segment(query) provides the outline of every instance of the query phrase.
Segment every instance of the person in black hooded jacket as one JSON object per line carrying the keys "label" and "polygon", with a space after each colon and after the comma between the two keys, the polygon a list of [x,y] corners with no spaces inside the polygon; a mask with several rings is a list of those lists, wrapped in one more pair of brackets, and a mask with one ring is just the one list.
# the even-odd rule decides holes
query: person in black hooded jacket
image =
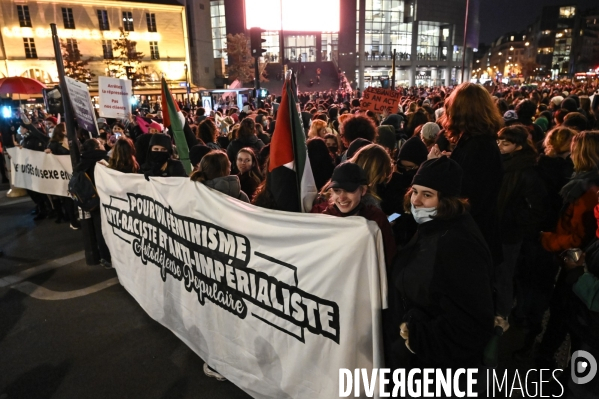
{"label": "person in black hooded jacket", "polygon": [[187,177],[187,174],[182,163],[180,161],[172,159],[173,150],[170,136],[158,133],[152,135],[149,146],[149,150],[147,154],[145,163],[141,165],[140,173],[143,173],[146,178],[150,176],[159,177]]}
{"label": "person in black hooded jacket", "polygon": [[546,189],[536,169],[536,162],[537,154],[532,141],[529,138],[529,131],[524,125],[513,125],[503,128],[498,134],[498,146],[500,150],[504,169],[503,180],[498,199],[498,212],[503,255],[503,262],[496,268],[494,282],[497,293],[496,304],[496,321],[505,331],[508,327],[507,318],[511,312],[514,298],[513,291],[513,283],[514,275],[523,244],[538,240],[538,233],[545,214],[545,204],[547,197]]}
{"label": "person in black hooded jacket", "polygon": [[[104,161],[108,161],[109,158],[101,142],[94,138],[84,141],[80,162],[74,167],[74,172],[86,172],[95,187],[95,168],[98,162]],[[91,214],[93,226],[98,246],[100,258],[100,262],[104,267],[108,269],[112,268],[111,261],[111,255],[103,236],[101,226],[101,211],[99,206],[96,210],[90,212]]]}

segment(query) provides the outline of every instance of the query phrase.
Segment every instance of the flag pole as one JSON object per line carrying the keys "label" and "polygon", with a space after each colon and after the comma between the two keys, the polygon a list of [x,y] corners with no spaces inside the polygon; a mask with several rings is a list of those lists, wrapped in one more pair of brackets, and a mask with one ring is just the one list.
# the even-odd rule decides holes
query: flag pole
{"label": "flag pole", "polygon": [[[58,37],[56,23],[50,25],[59,80],[59,85],[63,101],[64,115],[64,122],[66,126],[67,136],[72,166],[74,171],[80,159],[78,140],[76,136],[70,98],[65,79],[65,73],[60,42]],[[95,234],[91,217],[88,212],[80,211],[83,241],[86,264],[91,266],[99,264],[100,260],[97,241]]]}

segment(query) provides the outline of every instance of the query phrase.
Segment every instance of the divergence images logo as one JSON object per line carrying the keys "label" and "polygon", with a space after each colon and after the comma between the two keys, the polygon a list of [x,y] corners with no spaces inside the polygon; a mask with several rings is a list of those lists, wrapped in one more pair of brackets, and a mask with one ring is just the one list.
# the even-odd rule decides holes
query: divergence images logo
{"label": "divergence images logo", "polygon": [[579,350],[573,353],[571,361],[571,376],[574,383],[579,384],[585,384],[589,382],[596,376],[598,367],[596,359],[590,353],[583,350]]}

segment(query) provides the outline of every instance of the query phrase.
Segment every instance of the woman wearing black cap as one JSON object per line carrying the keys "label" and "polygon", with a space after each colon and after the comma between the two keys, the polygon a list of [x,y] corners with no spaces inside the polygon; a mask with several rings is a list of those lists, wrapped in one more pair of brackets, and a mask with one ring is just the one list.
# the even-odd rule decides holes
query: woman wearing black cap
{"label": "woman wearing black cap", "polygon": [[476,368],[482,363],[484,349],[493,334],[494,312],[491,285],[492,257],[487,245],[479,229],[467,210],[467,202],[459,197],[463,173],[461,167],[454,161],[444,156],[423,163],[414,177],[412,187],[405,195],[405,209],[412,214],[419,225],[417,233],[407,245],[399,251],[393,266],[393,272],[390,279],[389,302],[390,307],[389,318],[385,319],[386,345],[389,363],[396,368]]}
{"label": "woman wearing black cap", "polygon": [[378,208],[374,205],[368,205],[363,202],[363,199],[369,191],[366,172],[357,164],[349,162],[344,162],[335,168],[330,182],[327,189],[331,191],[331,195],[329,199],[328,204],[323,211],[322,204],[315,205],[310,212],[315,213],[322,213],[341,217],[354,216],[361,216],[369,220],[375,221],[381,230],[385,252],[385,257],[388,274],[396,251],[395,243],[389,222],[385,214]]}
{"label": "woman wearing black cap", "polygon": [[172,159],[173,151],[172,145],[170,137],[164,134],[154,134],[150,141],[149,150],[147,154],[146,161],[141,167],[141,171],[146,177],[150,176],[159,177],[188,177],[182,164],[180,161]]}

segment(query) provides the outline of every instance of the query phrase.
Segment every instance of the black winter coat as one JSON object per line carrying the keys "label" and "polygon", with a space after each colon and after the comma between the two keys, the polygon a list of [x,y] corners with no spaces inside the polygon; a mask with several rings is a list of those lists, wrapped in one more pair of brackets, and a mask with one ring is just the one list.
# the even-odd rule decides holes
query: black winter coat
{"label": "black winter coat", "polygon": [[512,153],[502,155],[504,170],[503,181],[498,200],[498,209],[500,225],[501,242],[505,244],[514,244],[526,238],[535,238],[541,230],[541,224],[545,216],[547,193],[544,185],[536,169],[536,153],[521,150]]}
{"label": "black winter coat", "polygon": [[497,201],[502,182],[502,166],[501,155],[496,142],[496,135],[488,134],[482,134],[472,135],[465,132],[458,142],[451,155],[451,159],[457,162],[463,169],[463,176],[461,196],[468,199],[470,206],[470,213],[478,226],[491,251],[495,264],[499,264],[502,260],[497,209]]}
{"label": "black winter coat", "polygon": [[574,165],[569,155],[566,157],[553,157],[541,155],[538,161],[537,170],[541,179],[543,182],[547,192],[547,200],[545,217],[539,229],[543,231],[553,231],[555,228],[559,219],[560,212],[564,204],[560,191],[564,185],[568,182],[574,171]]}
{"label": "black winter coat", "polygon": [[88,174],[95,186],[95,178],[94,174],[96,165],[96,163],[102,160],[108,161],[109,159],[105,150],[101,150],[97,149],[99,150],[86,151],[81,154],[81,158],[79,164],[75,167],[74,172],[82,171]]}
{"label": "black winter coat", "polygon": [[50,141],[48,145],[48,149],[50,149],[53,155],[69,155],[70,153],[69,149],[65,148],[62,144],[62,143],[54,141]]}
{"label": "black winter coat", "polygon": [[[385,321],[386,351],[393,367],[411,368],[415,367],[464,368],[479,366],[482,362],[483,352],[493,333],[494,311],[491,283],[492,257],[487,245],[472,217],[468,213],[449,220],[433,220],[420,224],[417,233],[406,247],[400,250],[394,263],[389,294],[389,314]],[[410,347],[416,355],[409,353],[399,333],[399,325],[407,321]],[[389,356],[389,341],[395,341],[393,354]]]}
{"label": "black winter coat", "polygon": [[23,126],[28,129],[28,134],[23,140],[22,146],[26,149],[37,151],[43,151],[47,148],[50,138],[45,135],[31,124]]}

